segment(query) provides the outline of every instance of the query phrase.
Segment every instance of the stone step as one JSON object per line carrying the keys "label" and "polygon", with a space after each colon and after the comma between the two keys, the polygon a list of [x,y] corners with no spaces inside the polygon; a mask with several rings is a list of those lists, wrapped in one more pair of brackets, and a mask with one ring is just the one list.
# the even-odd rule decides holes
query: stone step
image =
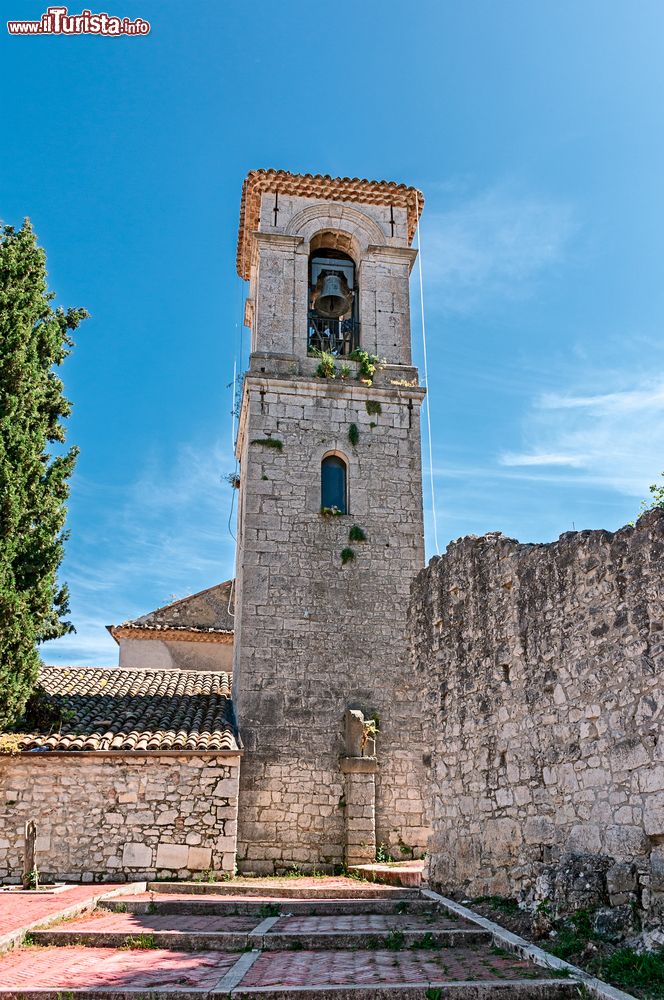
{"label": "stone step", "polygon": [[[276,987],[268,988],[236,988],[223,997],[218,994],[213,1000],[226,1000],[226,995],[236,1000],[258,1000],[261,996],[271,1000],[362,1000],[449,1000],[528,1000],[579,1000],[578,986],[556,980],[542,980],[538,982],[510,981],[479,983],[475,981],[461,982],[449,982],[433,980],[428,984],[413,982],[396,985],[387,983],[370,986],[339,986],[290,988],[285,990]],[[80,998],[80,1000],[104,1000],[100,996],[93,998]],[[114,993],[113,1000],[125,1000],[122,996]],[[169,1000],[168,996],[160,992],[160,1000]],[[46,1000],[62,1000],[55,995]],[[133,1000],[127,995],[126,1000]]]}
{"label": "stone step", "polygon": [[256,950],[240,953],[215,951],[189,952],[161,949],[118,950],[74,947],[64,948],[21,948],[2,957],[0,1000],[101,1000],[138,1000],[156,992],[161,1000],[225,1000],[263,996],[275,1000],[389,1000],[403,997],[409,1000],[437,1000],[448,997],[458,1000],[484,1000],[514,997],[523,1000],[561,1000],[579,995],[577,982],[552,978],[548,972],[512,955],[496,954],[486,947],[444,949],[435,952],[378,950],[261,952]]}
{"label": "stone step", "polygon": [[385,863],[375,863],[349,866],[350,873],[372,882],[397,886],[419,888],[423,882],[423,872],[425,863],[422,859],[417,861]]}
{"label": "stone step", "polygon": [[241,896],[271,898],[275,897],[293,899],[345,899],[349,898],[374,899],[418,899],[419,891],[415,888],[404,888],[357,881],[357,885],[330,885],[326,879],[321,879],[318,886],[315,879],[306,880],[306,885],[299,879],[275,881],[252,879],[241,883],[235,880],[230,882],[148,882],[147,890],[159,894],[175,894]]}
{"label": "stone step", "polygon": [[142,914],[152,913],[169,914],[255,915],[262,917],[273,916],[285,912],[301,915],[397,914],[405,912],[412,914],[425,914],[437,911],[437,905],[421,898],[402,898],[326,899],[312,900],[299,898],[192,895],[143,893],[100,900],[98,907],[109,911]]}
{"label": "stone step", "polygon": [[32,939],[34,945],[64,947],[75,946],[101,948],[157,948],[182,951],[213,951],[236,952],[254,948],[272,952],[287,950],[334,951],[391,948],[398,933],[398,950],[419,949],[435,949],[472,946],[491,939],[489,932],[478,930],[405,931],[366,934],[325,932],[309,933],[288,932],[259,934],[255,933],[158,931],[136,935],[117,932],[78,931],[53,929],[33,932]]}
{"label": "stone step", "polygon": [[492,940],[490,933],[468,922],[445,914],[440,910],[423,914],[364,914],[316,916],[285,914],[261,918],[257,915],[166,914],[153,912],[142,914],[101,910],[31,934],[32,943],[44,946],[73,946],[128,948],[167,948],[172,950],[195,951],[211,950],[238,951],[255,948],[273,951],[286,950],[408,949],[436,949],[472,945]]}

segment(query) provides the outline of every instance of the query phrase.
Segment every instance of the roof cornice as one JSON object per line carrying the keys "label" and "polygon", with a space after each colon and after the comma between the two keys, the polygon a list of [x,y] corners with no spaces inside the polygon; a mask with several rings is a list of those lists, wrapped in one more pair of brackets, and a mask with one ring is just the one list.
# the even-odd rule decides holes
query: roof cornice
{"label": "roof cornice", "polygon": [[148,626],[124,625],[116,626],[108,625],[107,629],[117,643],[120,639],[148,639],[227,644],[232,644],[234,639],[234,631],[203,631],[185,628],[175,628],[163,626]]}

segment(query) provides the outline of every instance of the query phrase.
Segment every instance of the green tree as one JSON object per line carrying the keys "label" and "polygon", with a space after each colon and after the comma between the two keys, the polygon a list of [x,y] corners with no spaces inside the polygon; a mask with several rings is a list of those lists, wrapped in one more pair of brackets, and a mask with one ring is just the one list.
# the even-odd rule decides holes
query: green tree
{"label": "green tree", "polygon": [[[63,422],[71,410],[60,379],[53,370],[64,361],[73,343],[70,334],[88,314],[82,309],[52,308],[53,294],[47,291],[45,253],[39,246],[28,219],[18,231],[7,225],[0,231],[0,729],[10,726],[21,714],[37,679],[40,661],[36,645],[74,630],[65,618],[69,610],[67,587],[58,585],[57,572],[62,559],[68,483],[77,455],[77,448],[64,449],[65,432]],[[55,443],[56,454],[49,453],[49,443]]]}

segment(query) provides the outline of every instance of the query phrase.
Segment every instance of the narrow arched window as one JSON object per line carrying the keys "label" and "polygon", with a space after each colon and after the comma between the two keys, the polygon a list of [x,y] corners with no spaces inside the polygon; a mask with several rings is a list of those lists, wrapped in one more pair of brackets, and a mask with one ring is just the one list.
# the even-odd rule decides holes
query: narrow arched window
{"label": "narrow arched window", "polygon": [[330,455],[323,459],[321,466],[321,508],[327,510],[334,509],[342,514],[347,514],[347,467],[343,459],[335,455]]}

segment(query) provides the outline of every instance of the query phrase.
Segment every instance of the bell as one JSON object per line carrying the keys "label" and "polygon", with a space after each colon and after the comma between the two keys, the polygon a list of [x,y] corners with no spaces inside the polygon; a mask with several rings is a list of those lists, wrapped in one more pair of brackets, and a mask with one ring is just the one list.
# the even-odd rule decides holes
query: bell
{"label": "bell", "polygon": [[337,272],[322,272],[318,284],[320,288],[314,299],[314,308],[322,317],[335,319],[350,311],[352,305],[353,293],[348,287],[345,277]]}

